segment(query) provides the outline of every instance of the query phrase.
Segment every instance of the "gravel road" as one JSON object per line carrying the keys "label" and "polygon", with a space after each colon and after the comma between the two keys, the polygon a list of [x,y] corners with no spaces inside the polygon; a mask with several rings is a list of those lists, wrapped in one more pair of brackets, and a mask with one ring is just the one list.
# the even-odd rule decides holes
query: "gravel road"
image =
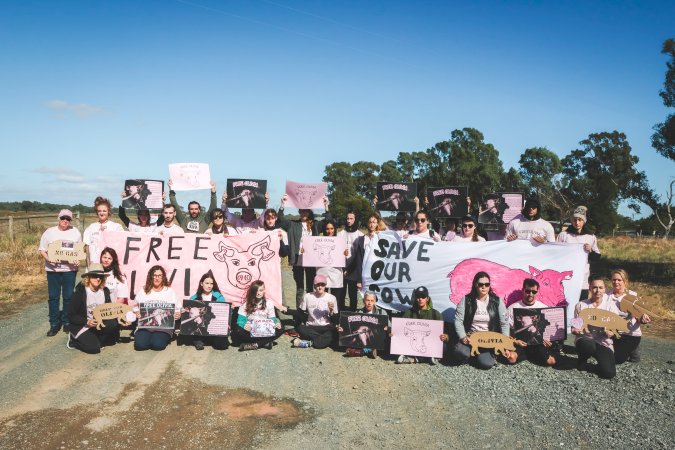
{"label": "gravel road", "polygon": [[[0,382],[4,389],[0,402],[0,449],[53,449],[92,448],[265,448],[488,448],[672,448],[675,441],[675,341],[653,338],[643,339],[643,362],[619,366],[616,378],[608,381],[575,369],[575,355],[560,369],[544,368],[525,363],[512,367],[498,366],[486,372],[469,367],[398,365],[384,359],[346,358],[333,350],[293,349],[285,335],[274,349],[240,352],[234,349],[197,351],[192,347],[173,344],[163,352],[135,352],[128,342],[105,348],[100,355],[87,355],[65,348],[66,334],[47,339],[47,303],[28,307],[13,317],[0,321]],[[283,271],[287,298],[293,290],[289,271]]]}

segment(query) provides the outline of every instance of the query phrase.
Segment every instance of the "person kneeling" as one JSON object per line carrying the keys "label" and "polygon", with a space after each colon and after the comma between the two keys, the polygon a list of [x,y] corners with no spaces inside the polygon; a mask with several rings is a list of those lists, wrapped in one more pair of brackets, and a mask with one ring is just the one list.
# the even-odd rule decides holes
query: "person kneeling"
{"label": "person kneeling", "polygon": [[307,316],[305,323],[297,327],[300,337],[293,339],[292,343],[293,347],[304,348],[313,347],[320,349],[328,347],[335,343],[337,336],[337,327],[336,322],[338,318],[338,314],[336,297],[326,292],[326,286],[327,280],[324,275],[315,275],[313,283],[314,287],[314,291],[304,295],[298,309]]}

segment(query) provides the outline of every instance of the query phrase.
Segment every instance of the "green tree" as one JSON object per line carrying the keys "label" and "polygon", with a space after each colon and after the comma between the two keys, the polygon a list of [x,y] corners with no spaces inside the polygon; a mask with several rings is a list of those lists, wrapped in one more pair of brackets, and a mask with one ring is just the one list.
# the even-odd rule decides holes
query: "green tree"
{"label": "green tree", "polygon": [[519,172],[526,187],[525,191],[528,196],[536,196],[541,200],[544,217],[554,217],[561,223],[568,219],[570,211],[573,207],[569,198],[563,194],[564,179],[562,173],[563,167],[561,161],[557,155],[545,147],[527,148],[519,159]]}
{"label": "green tree", "polygon": [[647,204],[654,201],[645,174],[636,168],[639,158],[631,154],[631,148],[624,133],[616,131],[592,134],[586,139],[580,142],[582,148],[573,150],[562,160],[563,172],[567,182],[564,192],[575,204],[583,204],[589,207],[588,220],[601,232],[610,233],[618,222],[618,215],[617,211],[620,201],[627,200],[630,208],[636,212],[640,213],[640,202]]}
{"label": "green tree", "polygon": [[[663,123],[658,124],[654,126],[655,133],[652,136],[652,145],[659,153],[668,158],[675,161],[675,114],[670,114]],[[664,105],[669,108],[675,108],[675,39],[668,39],[663,43],[662,53],[670,56],[671,60],[666,63],[668,69],[665,76],[664,89],[659,93],[663,100]]]}

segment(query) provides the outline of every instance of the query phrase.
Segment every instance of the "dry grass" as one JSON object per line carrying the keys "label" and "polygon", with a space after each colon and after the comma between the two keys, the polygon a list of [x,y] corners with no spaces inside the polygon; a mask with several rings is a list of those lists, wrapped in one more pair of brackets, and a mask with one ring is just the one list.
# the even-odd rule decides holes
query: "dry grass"
{"label": "dry grass", "polygon": [[0,235],[0,306],[4,308],[7,304],[21,302],[34,303],[38,301],[46,300],[46,277],[44,273],[44,261],[38,252],[39,241],[42,231],[30,232],[18,233],[12,242],[6,234]]}
{"label": "dry grass", "polygon": [[666,263],[671,264],[675,264],[675,240],[668,240],[647,238],[613,237],[599,238],[599,246],[602,253],[603,257],[613,260],[621,260],[635,262]]}

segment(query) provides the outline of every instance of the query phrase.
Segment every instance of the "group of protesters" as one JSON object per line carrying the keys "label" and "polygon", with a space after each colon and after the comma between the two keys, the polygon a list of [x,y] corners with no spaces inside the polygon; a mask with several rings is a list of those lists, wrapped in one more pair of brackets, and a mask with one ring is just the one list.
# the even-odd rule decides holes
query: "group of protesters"
{"label": "group of protesters", "polygon": [[[272,348],[285,332],[291,337],[291,345],[296,348],[337,348],[340,310],[394,317],[397,313],[377,307],[377,293],[363,289],[361,273],[368,247],[380,232],[391,229],[406,240],[411,236],[438,241],[461,242],[481,242],[487,239],[480,232],[476,216],[466,215],[457,222],[450,218],[434,230],[429,212],[419,208],[410,218],[404,211],[397,214],[389,227],[376,209],[365,220],[365,232],[361,231],[356,212],[348,211],[340,231],[329,210],[328,197],[323,198],[325,212],[319,221],[312,210],[300,208],[298,220],[287,219],[284,209],[288,199],[285,194],[278,209],[269,208],[269,194],[264,212],[258,216],[253,208],[243,208],[239,217],[229,210],[225,192],[220,207],[216,205],[216,185],[212,182],[209,208],[204,208],[196,201],[189,202],[186,214],[178,204],[173,189],[156,223],[151,223],[149,210],[137,209],[137,222],[131,221],[121,203],[118,210],[119,217],[130,232],[164,235],[195,233],[230,235],[260,231],[274,232],[278,236],[280,257],[288,257],[296,287],[296,309],[275,305],[266,298],[264,281],[256,280],[249,285],[243,304],[234,310],[230,338],[241,351]],[[58,212],[58,225],[47,229],[40,240],[39,251],[44,258],[48,284],[49,328],[47,336],[55,336],[62,330],[68,334],[68,346],[91,354],[118,342],[121,328],[132,330],[136,350],[164,350],[174,335],[174,329],[137,327],[140,302],[161,302],[175,305],[174,320],[179,321],[183,312],[182,301],[171,288],[165,268],[157,264],[148,271],[143,288],[132,299],[115,249],[98,247],[101,231],[124,231],[124,227],[110,219],[112,204],[107,198],[97,197],[94,202],[97,220],[86,228],[83,235],[71,223],[74,215],[67,208]],[[497,363],[515,364],[526,359],[544,366],[560,365],[563,343],[546,341],[541,345],[531,345],[516,338],[514,351],[505,350],[500,356],[485,348],[477,356],[471,356],[471,334],[481,331],[493,331],[507,336],[513,333],[513,308],[545,308],[537,299],[540,284],[534,279],[524,279],[522,300],[508,307],[494,292],[488,272],[475,273],[470,290],[457,306],[453,323],[445,323],[443,333],[436,338],[443,340],[445,362],[456,364],[471,363],[481,369],[489,369]],[[621,269],[611,272],[612,289],[607,293],[604,278],[591,274],[588,264],[581,298],[575,309],[575,318],[585,308],[597,308],[619,314],[628,321],[628,332],[620,337],[598,327],[570,328],[574,335],[578,370],[592,369],[602,378],[613,378],[616,363],[640,361],[640,324],[651,322],[650,316],[631,317],[617,307],[625,295],[637,295],[629,287],[628,274]],[[597,240],[587,226],[587,207],[579,206],[574,209],[570,226],[556,237],[552,225],[541,218],[541,205],[535,197],[526,200],[521,213],[509,222],[501,238],[506,240],[527,239],[536,245],[554,242],[582,244],[590,264],[600,257]],[[344,236],[346,243],[346,267],[304,267],[301,263],[304,238],[310,236]],[[48,245],[57,240],[70,243],[85,242],[87,268],[76,286],[79,262],[49,260]],[[401,316],[419,319],[443,320],[441,313],[434,309],[427,287],[413,285],[413,306]],[[121,321],[107,320],[100,325],[92,314],[95,306],[115,302],[129,304],[135,316]],[[197,291],[190,299],[208,302],[228,302],[219,289],[214,275],[209,271],[201,276]],[[184,338],[200,351],[207,345],[225,350],[231,344],[227,336],[194,336]],[[255,319],[270,319],[274,324],[274,334],[263,337],[252,336],[252,324]],[[366,346],[362,348],[347,348],[345,355],[378,357],[378,349]],[[401,355],[394,359],[398,363],[438,363],[436,359]],[[279,312],[292,317],[293,327],[284,331]],[[593,367],[586,363],[591,357],[598,361]],[[389,358],[387,350],[379,349],[380,356]],[[364,306],[357,310],[360,299]],[[391,336],[390,322],[386,329]]]}

